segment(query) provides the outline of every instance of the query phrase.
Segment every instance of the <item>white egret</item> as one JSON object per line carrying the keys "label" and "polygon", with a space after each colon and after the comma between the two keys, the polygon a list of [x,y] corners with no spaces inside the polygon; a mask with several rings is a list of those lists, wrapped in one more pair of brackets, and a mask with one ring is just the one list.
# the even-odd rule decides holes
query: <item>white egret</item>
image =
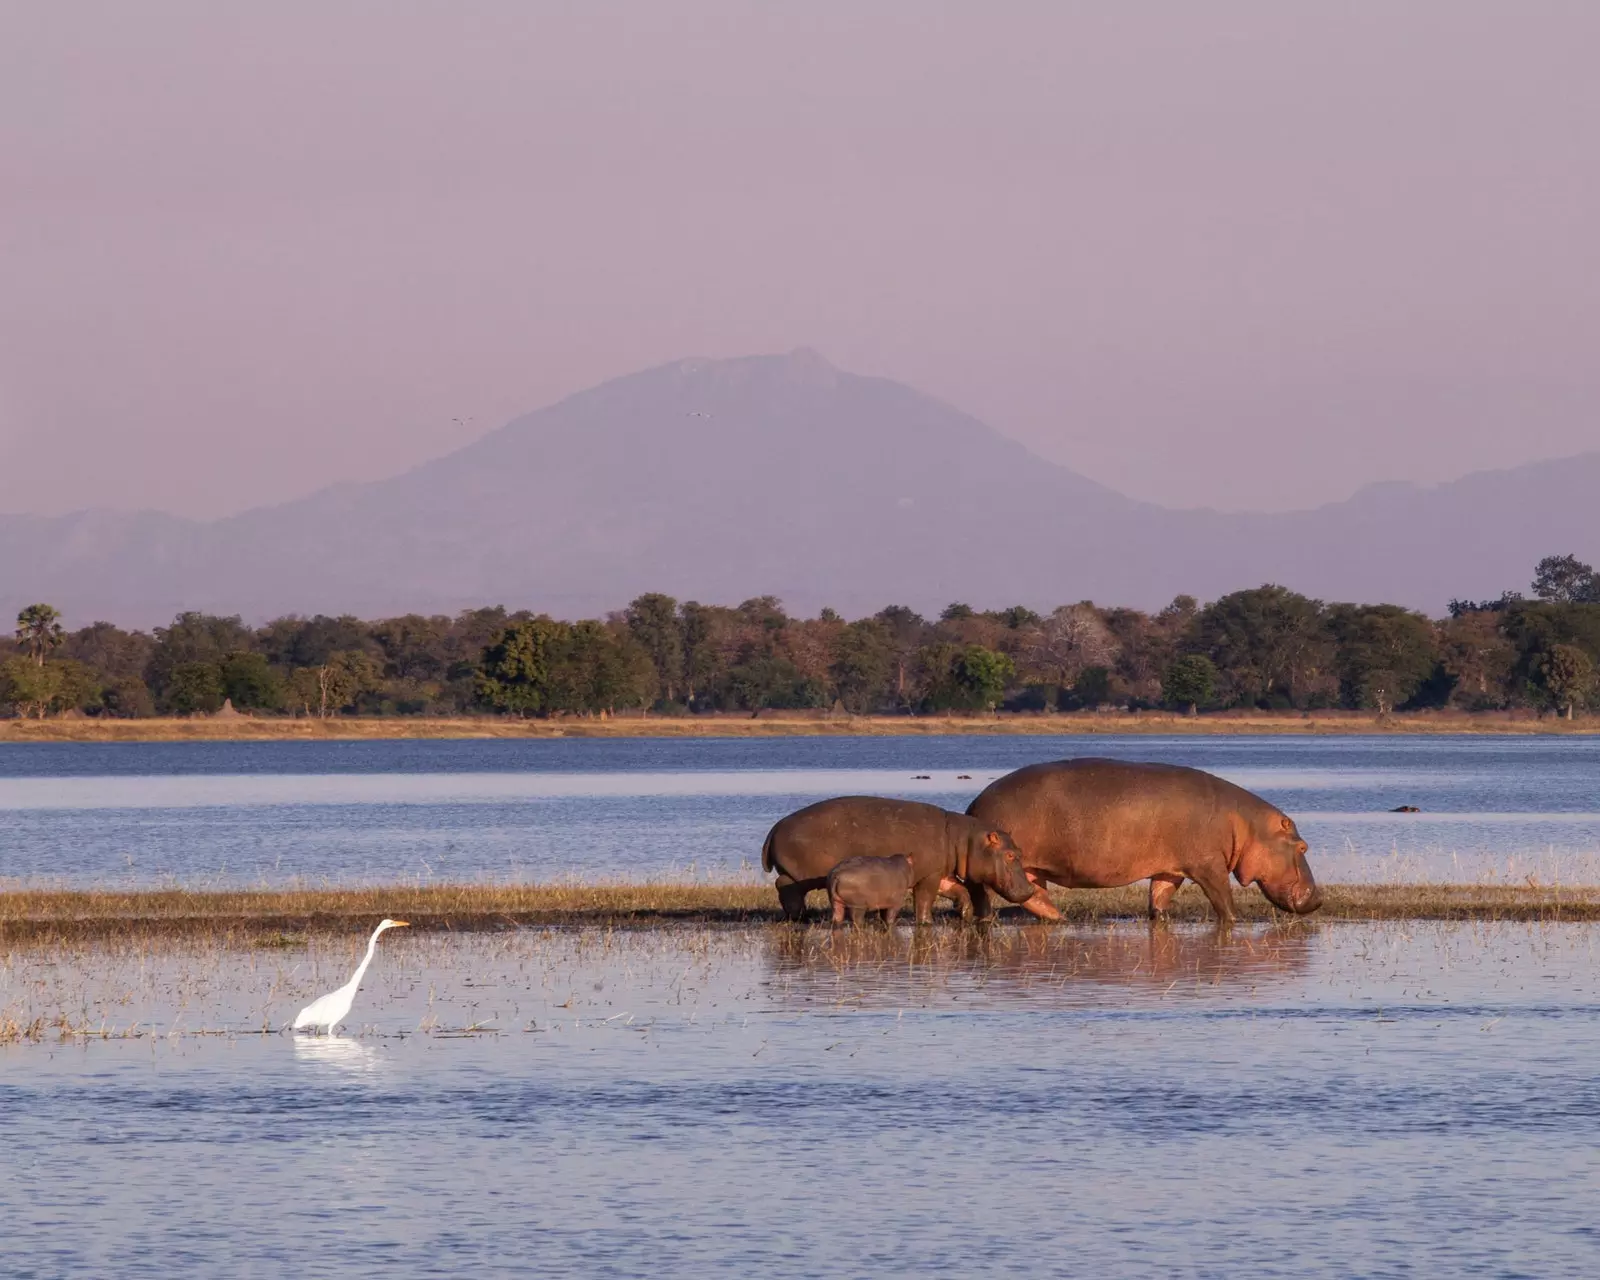
{"label": "white egret", "polygon": [[398,927],[408,927],[409,922],[385,918],[376,928],[371,936],[365,956],[349,981],[343,986],[317,999],[300,1011],[292,1025],[294,1030],[321,1030],[331,1035],[334,1028],[348,1015],[362,979],[374,956],[378,938],[386,930]]}

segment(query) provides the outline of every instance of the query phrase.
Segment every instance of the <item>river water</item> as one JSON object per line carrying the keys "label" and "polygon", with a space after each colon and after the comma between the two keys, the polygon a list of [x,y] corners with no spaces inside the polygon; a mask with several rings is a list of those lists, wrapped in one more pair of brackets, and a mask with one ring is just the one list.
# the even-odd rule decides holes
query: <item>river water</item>
{"label": "river water", "polygon": [[558,1275],[1589,1276],[1600,1274],[1600,929],[1584,925],[1386,924],[1241,929],[1224,941],[1200,928],[1002,926],[832,935],[824,927],[385,936],[345,1036],[320,1040],[273,1032],[305,999],[344,980],[363,939],[232,950],[197,944],[14,948],[0,959],[0,1015],[105,1031],[0,1046],[0,1269],[8,1276]]}
{"label": "river water", "polygon": [[[1596,1276],[1600,1264],[1600,926],[1309,923],[1218,938],[1201,928],[999,926],[853,934],[787,927],[385,936],[344,1036],[314,1040],[278,1030],[305,1001],[344,982],[365,940],[355,937],[230,947],[204,942],[14,946],[0,953],[0,1025],[42,1030],[0,1046],[0,1274],[11,1275],[793,1275]],[[1300,820],[1324,880],[1600,881],[1600,742],[1576,739],[960,739],[0,746],[0,884],[116,885],[753,876],[764,830],[792,807],[841,791],[908,795],[960,807],[991,777],[1026,762],[1084,752],[1200,765],[1262,792]]]}
{"label": "river water", "polygon": [[[0,744],[0,882],[72,886],[209,885],[583,878],[612,880],[693,875],[726,879],[752,875],[765,832],[784,812],[831,794],[905,795],[961,809],[991,778],[1027,762],[1087,754],[1198,765],[1259,792],[1296,817],[1312,846],[1312,866],[1324,880],[1600,882],[1600,738],[1077,738],[956,736],[893,738],[154,744]],[[1418,807],[1417,815],[1388,812],[1400,804]]]}

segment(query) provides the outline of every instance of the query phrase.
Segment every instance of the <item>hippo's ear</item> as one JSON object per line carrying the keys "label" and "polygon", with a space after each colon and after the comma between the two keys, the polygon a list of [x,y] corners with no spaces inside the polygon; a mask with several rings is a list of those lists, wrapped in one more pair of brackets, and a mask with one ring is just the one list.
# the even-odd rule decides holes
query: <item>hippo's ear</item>
{"label": "hippo's ear", "polygon": [[984,843],[992,849],[998,849],[1002,843],[999,835],[996,831],[990,830],[985,834]]}

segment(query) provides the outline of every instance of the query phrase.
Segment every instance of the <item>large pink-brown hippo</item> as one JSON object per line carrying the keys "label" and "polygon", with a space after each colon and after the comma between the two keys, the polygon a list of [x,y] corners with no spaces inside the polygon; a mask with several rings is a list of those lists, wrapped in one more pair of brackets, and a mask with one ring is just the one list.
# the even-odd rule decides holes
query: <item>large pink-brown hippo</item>
{"label": "large pink-brown hippo", "polygon": [[956,893],[963,888],[987,904],[990,888],[1011,902],[1029,901],[1036,888],[1023,872],[1020,852],[1008,834],[969,817],[920,802],[861,796],[830,799],[811,805],[782,818],[769,832],[762,851],[762,869],[777,872],[776,886],[786,918],[804,919],[807,892],[825,887],[830,870],[850,857],[908,852],[914,861],[913,902],[916,923],[929,924],[935,898],[942,892]]}
{"label": "large pink-brown hippo", "polygon": [[[1255,883],[1276,907],[1297,914],[1310,914],[1322,905],[1322,896],[1305,857],[1308,847],[1290,818],[1261,798],[1212,774],[1181,766],[1087,758],[1031,765],[992,782],[969,806],[968,814],[1009,832],[1022,851],[1028,875],[1042,886],[1046,881],[1072,888],[1110,888],[1150,879],[1150,916],[1158,919],[1185,878],[1197,883],[1210,901],[1220,924],[1231,924],[1235,914],[1229,874],[1244,887]],[[974,907],[981,916],[984,907],[975,899]]]}

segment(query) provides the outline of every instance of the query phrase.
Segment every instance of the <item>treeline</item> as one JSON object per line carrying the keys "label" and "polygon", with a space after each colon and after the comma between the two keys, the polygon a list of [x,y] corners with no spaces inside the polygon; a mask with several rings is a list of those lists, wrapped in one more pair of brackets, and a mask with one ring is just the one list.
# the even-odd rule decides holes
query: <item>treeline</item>
{"label": "treeline", "polygon": [[67,713],[119,717],[215,713],[227,702],[241,712],[303,716],[503,713],[523,716],[588,715],[651,709],[662,714],[839,707],[851,713],[1072,710],[1110,706],[1198,711],[1223,708],[1400,710],[1447,706],[1471,711],[1525,707],[1567,715],[1600,706],[1600,581],[1588,565],[1566,555],[1540,561],[1529,598],[1510,592],[1493,601],[1453,601],[1447,618],[1436,620],[1394,605],[1325,604],[1275,584],[1233,593],[1203,606],[1184,595],[1157,613],[1077,602],[1041,614],[1024,607],[981,612],[956,602],[932,620],[898,605],[850,622],[827,608],[813,619],[791,618],[776,598],[760,596],[730,609],[648,593],[606,619],[568,622],[497,607],[466,611],[454,617],[410,615],[370,623],[353,617],[283,617],[253,629],[236,618],[187,613],[148,634],[98,622],[69,634],[50,605],[34,605],[18,616],[15,653],[0,663],[0,706],[21,717]]}

